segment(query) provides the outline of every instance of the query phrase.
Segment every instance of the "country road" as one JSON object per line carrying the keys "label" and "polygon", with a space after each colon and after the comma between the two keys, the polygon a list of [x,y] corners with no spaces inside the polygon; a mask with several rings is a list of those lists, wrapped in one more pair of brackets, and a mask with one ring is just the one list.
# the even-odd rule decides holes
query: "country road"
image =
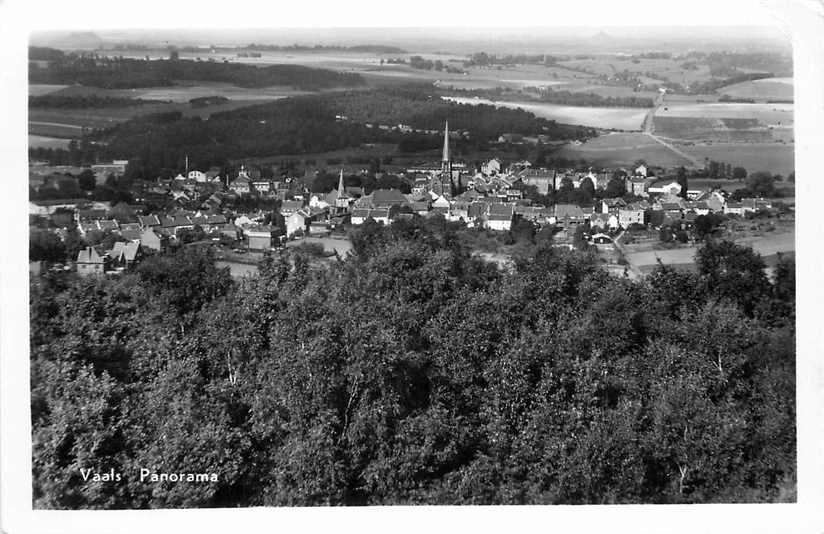
{"label": "country road", "polygon": [[696,168],[700,168],[704,166],[703,162],[677,148],[660,137],[648,132],[643,132],[650,138],[659,143],[678,155],[687,160]]}
{"label": "country road", "polygon": [[657,111],[664,103],[665,93],[661,92],[655,100],[652,108],[648,111],[643,123],[643,133],[652,139],[688,161],[694,167],[699,168],[704,166],[703,162],[677,148],[667,141],[655,135],[654,130],[654,117]]}

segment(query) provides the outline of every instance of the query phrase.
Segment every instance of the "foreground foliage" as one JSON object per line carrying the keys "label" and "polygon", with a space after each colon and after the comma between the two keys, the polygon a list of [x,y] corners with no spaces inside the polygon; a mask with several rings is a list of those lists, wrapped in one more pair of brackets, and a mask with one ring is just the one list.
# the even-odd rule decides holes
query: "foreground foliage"
{"label": "foreground foliage", "polygon": [[[191,250],[147,259],[138,270],[119,279],[92,280],[51,274],[32,281],[32,399],[35,506],[50,508],[87,508],[377,504],[665,503],[793,500],[795,484],[794,265],[780,262],[774,283],[765,278],[758,255],[730,244],[714,244],[702,249],[697,276],[661,267],[643,282],[608,277],[585,253],[561,251],[543,243],[518,257],[513,273],[501,272],[467,253],[453,224],[436,219],[398,222],[387,228],[369,222],[353,236],[354,254],[345,261],[313,260],[299,251],[266,259],[259,277],[233,284],[207,253]],[[167,472],[217,472],[218,484],[140,483],[136,474],[141,466]],[[123,471],[123,483],[83,483],[79,468]]]}

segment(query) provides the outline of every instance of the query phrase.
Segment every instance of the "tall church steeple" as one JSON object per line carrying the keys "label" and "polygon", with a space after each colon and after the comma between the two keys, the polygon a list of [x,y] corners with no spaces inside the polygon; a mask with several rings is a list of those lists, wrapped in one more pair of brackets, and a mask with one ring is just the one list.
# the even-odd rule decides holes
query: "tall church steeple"
{"label": "tall church steeple", "polygon": [[340,172],[338,188],[338,192],[339,196],[343,194],[344,192],[344,181],[343,168],[341,168]]}
{"label": "tall church steeple", "polygon": [[442,172],[450,176],[451,179],[451,163],[449,153],[449,138],[448,119],[445,123],[444,136],[443,154],[442,161]]}

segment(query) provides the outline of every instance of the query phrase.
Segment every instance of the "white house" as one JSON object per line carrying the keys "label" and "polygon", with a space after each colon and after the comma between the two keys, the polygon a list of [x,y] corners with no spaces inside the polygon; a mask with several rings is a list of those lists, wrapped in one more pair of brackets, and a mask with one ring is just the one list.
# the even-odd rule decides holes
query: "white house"
{"label": "white house", "polygon": [[680,184],[675,181],[671,181],[673,182],[662,184],[657,184],[651,185],[648,189],[648,193],[668,194],[669,195],[676,196],[680,195],[682,188]]}
{"label": "white house", "polygon": [[188,172],[187,178],[192,179],[199,183],[203,183],[207,182],[208,178],[205,173],[198,170],[193,170]]}
{"label": "white house", "polygon": [[490,176],[499,174],[502,168],[501,161],[496,158],[494,158],[489,161],[483,164],[481,170],[484,175]]}
{"label": "white house", "polygon": [[500,231],[507,231],[511,229],[514,216],[514,206],[509,204],[492,204],[489,208],[489,212],[487,218],[487,228]]}
{"label": "white house", "polygon": [[331,205],[324,199],[320,199],[318,195],[311,195],[309,202],[309,207],[312,208],[325,209]]}
{"label": "white house", "polygon": [[432,201],[432,208],[450,208],[451,204],[442,194]]}
{"label": "white house", "polygon": [[618,220],[619,224],[622,228],[626,228],[633,224],[644,224],[644,210],[631,207],[623,208],[618,211]]}
{"label": "white house", "polygon": [[285,218],[286,233],[287,237],[292,237],[299,231],[306,231],[310,217],[308,211],[301,209],[294,212]]}

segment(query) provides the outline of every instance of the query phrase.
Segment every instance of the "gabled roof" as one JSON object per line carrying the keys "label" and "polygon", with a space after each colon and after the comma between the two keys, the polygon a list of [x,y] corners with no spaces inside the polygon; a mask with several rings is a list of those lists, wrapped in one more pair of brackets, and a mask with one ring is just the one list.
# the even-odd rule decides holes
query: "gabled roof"
{"label": "gabled roof", "polygon": [[626,202],[621,198],[620,197],[616,198],[606,198],[601,201],[609,207],[620,206],[626,206]]}
{"label": "gabled roof", "polygon": [[585,216],[584,212],[578,205],[572,204],[556,204],[554,207],[554,214],[556,218],[563,218],[567,217],[572,218],[584,218]]}
{"label": "gabled roof", "polygon": [[138,229],[121,229],[120,235],[125,239],[129,241],[140,240],[141,236],[141,231],[138,227]]}
{"label": "gabled roof", "polygon": [[512,217],[515,212],[515,206],[511,204],[498,203],[489,205],[489,212],[490,217],[497,216]]}
{"label": "gabled roof", "polygon": [[396,189],[377,189],[372,192],[371,199],[374,206],[382,206],[396,204],[403,204],[408,202],[402,192]]}
{"label": "gabled roof", "polygon": [[76,262],[86,264],[90,263],[97,264],[101,264],[105,261],[103,259],[97,252],[93,247],[87,247],[79,251]]}
{"label": "gabled roof", "polygon": [[289,211],[295,211],[303,207],[303,202],[296,200],[284,200],[281,205],[280,212]]}
{"label": "gabled roof", "polygon": [[139,248],[139,243],[135,242],[115,242],[112,250],[108,252],[108,256],[114,260],[119,260],[123,259],[129,262],[135,261]]}

